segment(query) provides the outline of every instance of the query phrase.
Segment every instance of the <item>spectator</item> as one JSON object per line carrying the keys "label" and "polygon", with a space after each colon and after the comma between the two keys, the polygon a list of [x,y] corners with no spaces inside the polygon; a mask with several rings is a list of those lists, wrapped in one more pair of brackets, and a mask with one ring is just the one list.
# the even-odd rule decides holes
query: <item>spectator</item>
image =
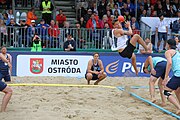
{"label": "spectator", "polygon": [[106,11],[110,11],[110,14],[114,14],[112,12],[112,9],[108,6],[106,6]]}
{"label": "spectator", "polygon": [[22,20],[20,23],[19,36],[18,43],[19,47],[27,46],[27,30],[29,26],[28,23],[27,25],[25,20]]}
{"label": "spectator", "polygon": [[67,36],[67,39],[64,43],[64,51],[76,51],[76,43],[72,37],[71,33],[70,35],[69,33]]}
{"label": "spectator", "polygon": [[86,25],[86,28],[91,29],[89,28],[93,29],[100,28],[100,24],[99,21],[96,20],[94,14],[92,14],[90,19],[88,21]]}
{"label": "spectator", "polygon": [[60,29],[62,27],[63,27],[65,20],[66,22],[66,17],[63,13],[62,8],[61,10],[60,8],[59,13],[56,17],[56,21],[58,21]]}
{"label": "spectator", "polygon": [[175,37],[176,45],[177,48],[175,49],[178,50],[180,53],[180,37]]}
{"label": "spectator", "polygon": [[135,29],[139,30],[140,28],[139,27],[139,23],[137,22],[135,17],[132,17],[131,20],[131,26],[133,26],[134,24],[135,28]]}
{"label": "spectator", "polygon": [[133,36],[135,34],[139,34],[140,36],[140,30],[138,30],[135,26],[135,24],[133,24],[132,27]]}
{"label": "spectator", "polygon": [[111,34],[111,30],[108,23],[106,22],[104,26],[103,37],[103,44],[102,42],[103,47],[101,48],[106,49],[110,49],[110,41],[113,41],[109,39],[113,39],[110,37],[112,33]]}
{"label": "spectator", "polygon": [[147,44],[148,51],[144,51],[146,50],[142,47],[142,45],[139,46],[140,53],[143,54],[151,54],[153,52],[152,49],[152,44],[150,39],[148,38],[146,38],[145,40],[146,46]]}
{"label": "spectator", "polygon": [[66,21],[64,24],[64,25],[63,29],[64,27],[63,32],[63,37],[65,37],[66,38],[68,34],[75,35],[73,33],[73,29],[70,28],[70,23]]}
{"label": "spectator", "polygon": [[40,9],[42,12],[42,19],[46,20],[45,21],[45,23],[50,24],[50,22],[52,19],[52,15],[51,15],[54,8],[54,7],[51,2],[50,0],[44,0],[40,5]]}
{"label": "spectator", "polygon": [[97,16],[98,14],[98,10],[96,8],[96,3],[93,3],[93,6],[91,8],[92,12],[96,12]]}
{"label": "spectator", "polygon": [[125,2],[123,5],[123,8],[121,9],[121,13],[123,16],[127,13],[124,12],[130,12],[130,10]]}
{"label": "spectator", "polygon": [[171,30],[172,34],[176,34],[180,33],[180,17],[179,20],[175,20],[171,26],[172,32]]}
{"label": "spectator", "polygon": [[114,9],[114,1],[113,0],[109,0],[108,4],[106,5],[110,7],[110,9]]}
{"label": "spectator", "polygon": [[10,41],[10,45],[13,46],[14,46],[14,45],[16,34],[17,27],[19,27],[19,25],[15,23],[14,19],[10,19],[10,22],[7,26],[8,40],[9,43]]}
{"label": "spectator", "polygon": [[101,22],[100,23],[101,28],[104,28],[105,26],[105,24],[106,22],[111,29],[113,27],[111,19],[112,18],[108,19],[107,15],[103,15],[103,18]]}
{"label": "spectator", "polygon": [[153,14],[155,10],[153,5],[151,5],[149,11],[148,9],[148,14],[150,17],[154,17]]}
{"label": "spectator", "polygon": [[[123,0],[118,0],[118,2],[116,3],[119,9],[122,9],[124,4]],[[119,12],[119,14],[120,14],[120,13]]]}
{"label": "spectator", "polygon": [[[155,3],[154,8],[157,12],[158,8],[158,7],[161,3],[163,7],[164,4],[160,2],[162,1],[161,0],[157,0],[156,5]],[[164,8],[163,9],[164,11]]]}
{"label": "spectator", "polygon": [[111,16],[111,12],[109,11],[107,11],[106,14],[108,18],[108,20]]}
{"label": "spectator", "polygon": [[117,4],[114,4],[114,9],[112,9],[112,13],[115,13],[115,11],[118,11],[118,14],[121,15],[121,13],[120,9],[119,9]]}
{"label": "spectator", "polygon": [[81,21],[79,23],[81,28],[86,28],[86,22],[85,22],[83,17],[81,17],[79,21]]}
{"label": "spectator", "polygon": [[99,22],[99,17],[96,12],[93,12],[94,16],[97,22],[98,20]]}
{"label": "spectator", "polygon": [[[140,9],[138,9],[137,14],[137,21],[140,21],[141,17],[147,17],[147,11],[143,9],[145,8],[142,6],[144,5],[140,4]],[[146,13],[146,14],[143,14],[143,12]]]}
{"label": "spectator", "polygon": [[106,8],[107,4],[106,0],[101,0],[103,1],[100,1],[98,8],[97,6],[98,10],[98,14],[100,19],[102,19],[103,16],[106,12]]}
{"label": "spectator", "polygon": [[87,10],[82,6],[78,9],[78,13],[77,13],[79,17],[77,18],[83,17],[87,14]]}
{"label": "spectator", "polygon": [[118,19],[119,14],[117,10],[115,10],[114,13],[115,19]]}
{"label": "spectator", "polygon": [[135,16],[135,6],[134,8],[133,2],[132,4],[130,0],[127,0],[127,7],[129,10],[131,16]]}
{"label": "spectator", "polygon": [[147,17],[147,13],[146,10],[143,10],[142,14],[140,15],[140,19],[141,21],[141,17]]}
{"label": "spectator", "polygon": [[[5,22],[6,26],[10,24],[10,20],[12,20],[8,18],[8,14],[6,13],[4,13],[3,16],[4,24]],[[13,18],[13,20],[14,20],[14,19]]]}
{"label": "spectator", "polygon": [[35,12],[34,8],[31,8],[29,12],[28,10],[27,17],[27,19],[26,24],[30,25],[32,20],[37,20],[38,19],[36,15],[35,16]]}
{"label": "spectator", "polygon": [[130,21],[131,20],[131,16],[127,10],[124,15],[124,20],[126,21]]}
{"label": "spectator", "polygon": [[31,20],[31,24],[29,26],[27,30],[27,47],[31,46],[30,45],[30,42],[32,39],[35,33],[37,33],[36,24],[35,25],[35,20]]}
{"label": "spectator", "polygon": [[45,20],[43,19],[41,19],[40,24],[37,25],[37,29],[39,36],[41,39],[41,40],[45,45],[45,47],[48,46],[48,42],[49,38],[48,35],[48,31],[49,25],[45,23]]}
{"label": "spectator", "polygon": [[173,8],[175,11],[176,13],[178,10],[180,2],[178,0],[174,0],[173,7]]}
{"label": "spectator", "polygon": [[11,19],[11,18],[14,19],[13,11],[14,10],[10,9],[8,11],[8,18]]}
{"label": "spectator", "polygon": [[87,22],[90,18],[92,14],[92,10],[90,9],[89,8],[86,15],[84,15],[84,19],[86,23],[87,23]]}
{"label": "spectator", "polygon": [[167,12],[166,18],[167,17],[175,17],[175,10],[173,9],[173,5],[170,5],[170,8]]}
{"label": "spectator", "polygon": [[162,5],[160,4],[158,4],[158,8],[157,13],[158,15],[162,14],[166,15],[166,12],[162,9]]}
{"label": "spectator", "polygon": [[0,43],[1,46],[5,44],[6,46],[7,42],[6,44],[7,40],[6,42],[7,38],[8,33],[7,35],[7,29],[5,24],[3,20],[0,21],[1,22],[0,25],[0,37],[1,35],[0,41],[1,45]]}
{"label": "spectator", "polygon": [[43,42],[42,42],[40,37],[39,37],[37,33],[35,33],[32,39],[31,44],[31,52],[42,52],[43,44]]}
{"label": "spectator", "polygon": [[111,18],[107,21],[110,21],[112,25],[112,28],[110,27],[112,30],[115,19],[115,16],[113,15],[111,15]]}
{"label": "spectator", "polygon": [[82,48],[80,49],[84,48],[85,42],[84,38],[85,34],[85,31],[79,28],[81,28],[81,27],[79,23],[76,23],[76,27],[75,36],[75,41],[77,42],[78,48]]}
{"label": "spectator", "polygon": [[48,31],[48,33],[50,37],[50,42],[49,47],[51,47],[55,48],[56,47],[57,48],[60,43],[60,37],[59,39],[60,31],[58,25],[56,25],[54,20],[51,20],[50,25]]}
{"label": "spectator", "polygon": [[144,0],[144,9],[147,11],[149,9],[150,5],[149,1],[150,3],[150,0]]}
{"label": "spectator", "polygon": [[164,19],[164,15],[162,14],[159,16],[160,20],[157,24],[156,27],[156,34],[158,34],[158,39],[157,50],[159,50],[159,49],[160,44],[163,38],[164,41],[164,45],[163,50],[165,50],[167,38],[168,29],[168,25]]}
{"label": "spectator", "polygon": [[163,8],[166,13],[167,13],[168,10],[170,10],[170,1],[168,0],[166,0],[165,4],[161,5],[165,8]]}

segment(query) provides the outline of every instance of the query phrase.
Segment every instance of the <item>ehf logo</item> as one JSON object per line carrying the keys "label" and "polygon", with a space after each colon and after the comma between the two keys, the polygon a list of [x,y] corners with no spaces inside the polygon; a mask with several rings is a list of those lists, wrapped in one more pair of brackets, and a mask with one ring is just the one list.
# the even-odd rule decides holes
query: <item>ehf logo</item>
{"label": "ehf logo", "polygon": [[39,74],[43,72],[44,63],[43,65],[44,61],[43,58],[30,58],[30,69],[31,73],[35,74]]}

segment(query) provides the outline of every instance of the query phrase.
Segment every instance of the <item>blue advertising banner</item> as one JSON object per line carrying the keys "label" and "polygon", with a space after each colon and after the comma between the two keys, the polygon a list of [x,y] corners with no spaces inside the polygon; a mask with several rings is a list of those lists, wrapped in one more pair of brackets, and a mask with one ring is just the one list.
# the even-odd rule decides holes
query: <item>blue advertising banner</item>
{"label": "blue advertising banner", "polygon": [[[132,77],[136,76],[135,73],[134,69],[131,63],[131,60],[126,58],[123,58],[117,55],[118,56],[106,56],[104,55],[99,58],[103,61],[103,62],[105,70],[108,76],[114,77],[117,76],[123,76]],[[140,72],[139,72],[138,76],[145,77],[149,76],[148,74],[144,74],[143,71],[144,62],[146,58],[146,56],[142,56],[142,55],[137,57],[137,63],[136,61],[137,67],[138,68]]]}
{"label": "blue advertising banner", "polygon": [[[125,76],[129,77],[133,77],[137,76],[135,75],[133,67],[131,63],[131,60],[126,58],[122,58],[117,52],[110,52],[106,53],[100,53],[100,58],[103,62],[104,68],[108,76],[112,77],[119,76],[117,77]],[[24,71],[23,70],[22,66],[20,69],[17,68],[17,63],[20,64],[24,64],[22,65],[25,68],[30,66],[30,59],[28,57],[33,58],[33,56],[37,56],[37,55],[41,56],[45,55],[44,56],[52,55],[51,56],[59,56],[61,59],[61,55],[78,56],[92,56],[93,53],[87,52],[8,52],[12,55],[13,61],[12,65],[13,65],[12,75],[15,76],[17,76],[17,72],[22,71]],[[149,75],[143,73],[143,68],[144,62],[149,55],[136,54],[137,64],[137,66],[140,71],[138,75],[138,77],[148,77]],[[18,55],[20,56],[23,55],[28,56],[26,60],[25,58],[24,61],[17,61]],[[153,58],[155,56],[164,57],[164,54],[152,54]],[[86,68],[79,66],[83,72],[86,71]],[[81,58],[78,59],[82,59],[85,61],[87,61],[87,59]],[[61,74],[58,75],[61,76]],[[63,57],[62,59],[64,59]],[[44,62],[46,62],[45,60]],[[87,66],[86,64],[85,66]],[[27,70],[29,70],[28,68]],[[43,73],[42,75],[44,75]],[[77,77],[79,77],[78,75]]]}

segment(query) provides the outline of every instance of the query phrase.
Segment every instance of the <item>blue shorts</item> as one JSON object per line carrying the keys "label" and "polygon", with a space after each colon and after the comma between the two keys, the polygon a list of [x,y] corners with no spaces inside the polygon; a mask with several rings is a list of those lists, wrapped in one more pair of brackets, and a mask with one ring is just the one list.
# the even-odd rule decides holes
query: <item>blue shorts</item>
{"label": "blue shorts", "polygon": [[164,33],[158,32],[158,41],[161,41],[163,37],[164,42],[165,41],[167,41],[167,33]]}
{"label": "blue shorts", "polygon": [[154,69],[155,69],[156,73],[156,75],[150,74],[153,76],[157,78],[161,77],[163,80],[165,75],[166,70],[166,66],[167,62],[166,61],[162,61],[162,62],[157,63]]}
{"label": "blue shorts", "polygon": [[2,81],[3,77],[5,82],[10,82],[11,80],[11,78],[9,74],[4,74],[0,73],[0,81]]}
{"label": "blue shorts", "polygon": [[0,91],[3,91],[6,87],[8,85],[0,80]]}
{"label": "blue shorts", "polygon": [[[92,80],[98,80],[98,75],[96,74],[92,74]],[[87,79],[87,75],[86,77],[87,74],[85,74],[85,78]]]}
{"label": "blue shorts", "polygon": [[179,86],[180,88],[180,77],[173,76],[168,82],[166,86],[169,88],[173,90],[176,90]]}

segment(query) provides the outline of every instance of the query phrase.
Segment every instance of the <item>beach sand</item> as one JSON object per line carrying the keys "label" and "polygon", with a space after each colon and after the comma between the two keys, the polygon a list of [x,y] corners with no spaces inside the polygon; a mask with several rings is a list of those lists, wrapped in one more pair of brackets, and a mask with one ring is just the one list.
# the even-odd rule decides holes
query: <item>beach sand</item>
{"label": "beach sand", "polygon": [[[176,120],[176,119],[145,103],[139,100],[134,98],[128,94],[119,90],[115,88],[89,87],[61,87],[27,86],[12,86],[14,92],[9,104],[5,113],[0,113],[0,120]],[[86,84],[86,80],[83,78],[57,77],[12,77],[13,83],[42,83],[73,84]],[[100,83],[100,85],[115,86],[148,86],[148,78],[131,78],[109,77]],[[140,96],[149,100],[149,93],[148,89],[144,89],[132,89],[130,90]],[[175,107],[168,102],[165,108],[170,111],[175,112]],[[156,89],[156,96],[158,106],[160,103],[160,97],[158,89]],[[3,94],[2,92],[0,95],[0,100],[2,100]],[[93,82],[90,83],[93,84]]]}

